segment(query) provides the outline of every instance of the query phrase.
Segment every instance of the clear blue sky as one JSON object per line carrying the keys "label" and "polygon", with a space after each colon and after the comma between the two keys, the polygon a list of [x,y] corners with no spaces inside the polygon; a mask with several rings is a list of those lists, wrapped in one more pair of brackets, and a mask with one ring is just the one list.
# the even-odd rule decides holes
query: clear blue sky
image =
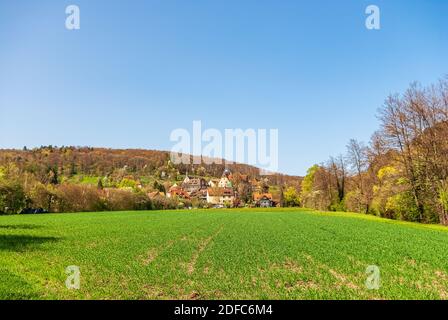
{"label": "clear blue sky", "polygon": [[[279,168],[281,172],[303,175],[308,167],[344,151],[350,137],[366,141],[378,126],[376,111],[389,93],[401,92],[415,79],[427,85],[448,73],[448,1],[437,0],[405,1],[365,1],[345,0],[317,1],[193,0],[103,1],[95,0],[47,1],[1,0],[0,5],[0,148],[18,148],[45,145],[83,145],[119,148],[145,148],[169,150],[173,144],[168,138],[174,128],[191,128],[193,120],[201,120],[206,128],[278,128],[280,137]],[[78,32],[65,30],[65,6],[76,3],[81,9],[81,28]],[[381,31],[370,31],[365,28],[365,9],[368,4],[377,4],[381,10]]]}

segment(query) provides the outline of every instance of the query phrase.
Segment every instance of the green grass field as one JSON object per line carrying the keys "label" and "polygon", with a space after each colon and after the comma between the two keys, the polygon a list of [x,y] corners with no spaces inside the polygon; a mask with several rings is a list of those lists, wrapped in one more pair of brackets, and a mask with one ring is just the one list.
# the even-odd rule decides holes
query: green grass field
{"label": "green grass field", "polygon": [[[344,213],[321,213],[292,209],[246,209],[242,210],[209,210],[94,213],[0,216],[0,299],[448,299],[448,228],[392,221],[368,216]],[[65,285],[66,275],[65,270],[68,265],[78,265],[81,272],[81,290],[68,290]],[[380,290],[368,290],[365,285],[368,265],[378,265],[381,273]]]}

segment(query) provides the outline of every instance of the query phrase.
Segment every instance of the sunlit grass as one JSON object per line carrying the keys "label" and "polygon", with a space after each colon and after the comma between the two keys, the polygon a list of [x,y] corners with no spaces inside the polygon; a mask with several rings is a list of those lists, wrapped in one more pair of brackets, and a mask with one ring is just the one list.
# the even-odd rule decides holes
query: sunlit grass
{"label": "sunlit grass", "polygon": [[[0,298],[7,299],[295,299],[448,299],[448,229],[440,226],[429,226],[388,220],[359,214],[311,212],[304,209],[278,209],[204,210],[59,214],[12,216],[0,216]],[[81,290],[68,290],[65,286],[65,268],[70,265],[79,266],[81,271]],[[377,265],[381,272],[381,286],[379,290],[369,290],[365,287],[366,269],[368,265]]]}

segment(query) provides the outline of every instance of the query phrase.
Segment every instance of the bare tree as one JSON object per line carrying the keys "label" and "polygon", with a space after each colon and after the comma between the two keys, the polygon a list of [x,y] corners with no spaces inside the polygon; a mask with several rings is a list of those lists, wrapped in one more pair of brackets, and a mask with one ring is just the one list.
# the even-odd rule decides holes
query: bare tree
{"label": "bare tree", "polygon": [[357,186],[359,189],[361,196],[361,204],[364,208],[364,212],[367,213],[369,209],[369,204],[366,198],[364,179],[365,172],[368,166],[368,156],[367,147],[363,143],[358,141],[352,138],[347,145],[347,161],[350,166],[356,177]]}
{"label": "bare tree", "polygon": [[332,157],[330,157],[329,166],[329,172],[331,172],[336,185],[338,200],[339,203],[344,199],[345,195],[346,173],[346,167],[344,159],[342,155],[340,155],[336,158]]}
{"label": "bare tree", "polygon": [[417,174],[417,170],[418,165],[415,158],[414,159],[415,154],[412,149],[412,142],[415,137],[409,125],[411,120],[408,113],[407,107],[404,100],[397,95],[388,97],[383,108],[380,112],[380,117],[383,135],[390,148],[397,149],[399,152],[401,160],[406,172],[406,175],[409,181],[419,216],[419,221],[423,220],[423,211],[424,209],[421,192],[421,188]]}
{"label": "bare tree", "polygon": [[[434,205],[432,200],[437,199],[439,191],[448,176],[447,148],[448,120],[447,104],[448,90],[447,80],[441,80],[439,84],[427,88],[423,88],[417,84],[413,83],[403,96],[390,96],[386,101],[380,116],[382,127],[382,134],[389,148],[399,151],[399,158],[402,162],[419,215],[419,221],[423,220],[425,204]],[[446,214],[439,209],[439,217],[441,221],[446,219]]]}

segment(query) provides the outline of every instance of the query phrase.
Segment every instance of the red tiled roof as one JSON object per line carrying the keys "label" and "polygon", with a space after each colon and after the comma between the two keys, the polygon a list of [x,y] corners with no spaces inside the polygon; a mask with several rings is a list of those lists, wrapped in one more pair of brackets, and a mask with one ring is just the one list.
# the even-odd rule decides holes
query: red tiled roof
{"label": "red tiled roof", "polygon": [[272,200],[272,194],[270,193],[253,193],[253,197],[254,201],[258,201],[264,198],[271,200]]}
{"label": "red tiled roof", "polygon": [[208,188],[207,191],[210,197],[211,196],[233,196],[234,194],[232,189],[228,188]]}
{"label": "red tiled roof", "polygon": [[180,188],[170,188],[170,192],[172,196],[178,196],[182,198],[189,199],[190,199],[190,197],[187,192],[186,192]]}

